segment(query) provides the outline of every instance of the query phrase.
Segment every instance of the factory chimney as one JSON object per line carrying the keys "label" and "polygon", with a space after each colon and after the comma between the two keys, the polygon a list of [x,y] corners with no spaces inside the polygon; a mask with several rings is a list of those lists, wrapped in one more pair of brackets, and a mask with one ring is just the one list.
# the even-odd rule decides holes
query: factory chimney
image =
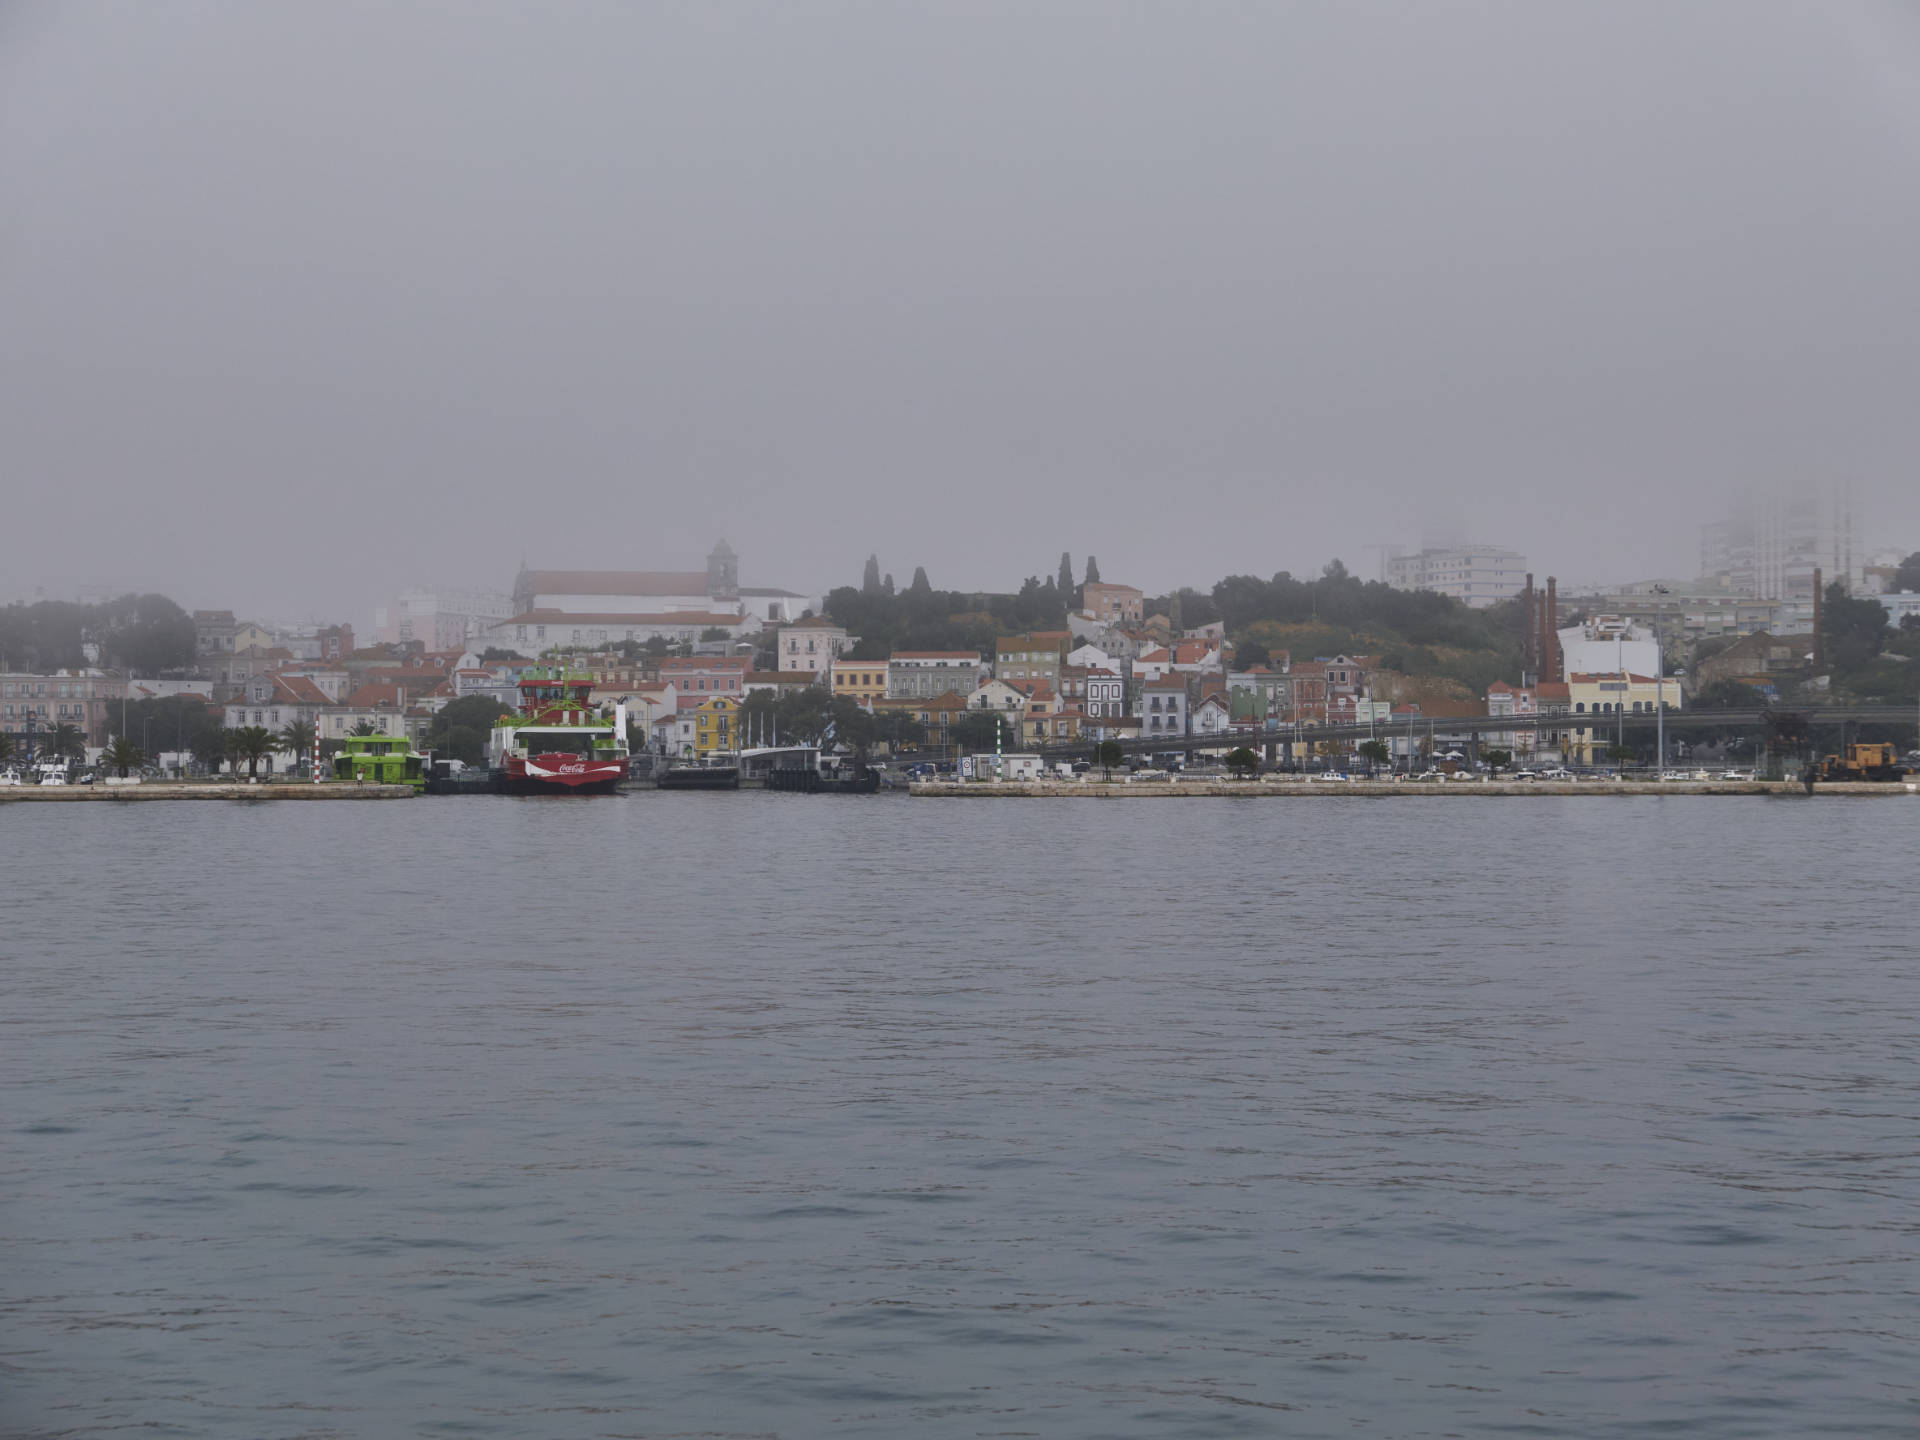
{"label": "factory chimney", "polygon": [[1566,677],[1563,673],[1563,657],[1558,638],[1557,578],[1550,575],[1547,579],[1546,606],[1546,626],[1542,637],[1545,650],[1542,669],[1544,677],[1556,682],[1564,682]]}
{"label": "factory chimney", "polygon": [[1538,612],[1532,571],[1525,575],[1524,608],[1525,629],[1524,633],[1522,666],[1523,672],[1523,684],[1537,683],[1539,667],[1538,662]]}

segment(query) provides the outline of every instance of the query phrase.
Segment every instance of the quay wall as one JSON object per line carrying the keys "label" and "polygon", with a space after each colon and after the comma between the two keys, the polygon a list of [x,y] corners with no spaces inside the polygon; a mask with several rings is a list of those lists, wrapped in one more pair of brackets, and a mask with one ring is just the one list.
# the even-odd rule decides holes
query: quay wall
{"label": "quay wall", "polygon": [[[1805,786],[1793,781],[1713,782],[1476,782],[1440,783],[1252,781],[1209,779],[1147,782],[1059,781],[981,782],[917,781],[909,787],[911,795],[941,798],[1062,798],[1117,799],[1230,797],[1235,798],[1475,798],[1565,796],[1742,796],[1765,795],[1806,798]],[[1816,785],[1813,796],[1920,797],[1920,782],[1821,784]]]}
{"label": "quay wall", "polygon": [[162,781],[120,786],[98,784],[55,786],[28,785],[0,787],[0,803],[63,803],[197,800],[259,801],[264,800],[374,800],[412,798],[416,793],[409,785],[359,784],[349,782],[305,783],[296,782],[253,784],[211,783],[201,784]]}

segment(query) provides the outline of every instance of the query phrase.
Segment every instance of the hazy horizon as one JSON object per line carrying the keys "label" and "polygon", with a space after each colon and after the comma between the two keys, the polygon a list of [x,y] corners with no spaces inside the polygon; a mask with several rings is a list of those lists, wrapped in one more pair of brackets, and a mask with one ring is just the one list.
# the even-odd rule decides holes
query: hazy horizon
{"label": "hazy horizon", "polygon": [[1007,589],[1071,556],[1152,592],[1240,573],[1378,572],[1378,547],[1452,535],[1515,548],[1568,583],[1694,574],[1699,528],[1738,488],[1850,483],[1866,547],[1920,548],[1916,310],[1920,297],[1920,8],[1894,0],[1610,0],[1556,5],[982,6],[873,10],[848,5],[228,6],[182,2],[159,8],[32,2],[0,9],[0,416],[10,446],[3,601],[106,585],[262,616],[367,619],[399,589],[431,583],[506,588],[523,558],[536,568],[695,568],[722,535],[740,552],[742,581],[812,593],[855,582],[870,551],[902,586],[920,564],[938,588]]}

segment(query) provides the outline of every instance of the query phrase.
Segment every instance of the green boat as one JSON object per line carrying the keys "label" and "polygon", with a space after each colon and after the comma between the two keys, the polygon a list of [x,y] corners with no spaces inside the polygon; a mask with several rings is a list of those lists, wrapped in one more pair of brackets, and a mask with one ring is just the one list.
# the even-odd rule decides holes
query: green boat
{"label": "green boat", "polygon": [[412,750],[407,738],[381,735],[343,737],[340,750],[333,758],[334,779],[359,783],[406,784],[424,793],[426,782],[424,763],[426,757]]}

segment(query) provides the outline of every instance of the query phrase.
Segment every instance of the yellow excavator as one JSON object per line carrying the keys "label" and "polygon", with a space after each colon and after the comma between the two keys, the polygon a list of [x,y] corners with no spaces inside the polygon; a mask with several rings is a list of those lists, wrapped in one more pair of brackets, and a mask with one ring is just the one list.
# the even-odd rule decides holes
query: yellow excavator
{"label": "yellow excavator", "polygon": [[1818,779],[1827,782],[1888,782],[1905,780],[1912,772],[1900,759],[1895,744],[1881,742],[1846,745],[1841,754],[1827,754],[1817,767]]}

